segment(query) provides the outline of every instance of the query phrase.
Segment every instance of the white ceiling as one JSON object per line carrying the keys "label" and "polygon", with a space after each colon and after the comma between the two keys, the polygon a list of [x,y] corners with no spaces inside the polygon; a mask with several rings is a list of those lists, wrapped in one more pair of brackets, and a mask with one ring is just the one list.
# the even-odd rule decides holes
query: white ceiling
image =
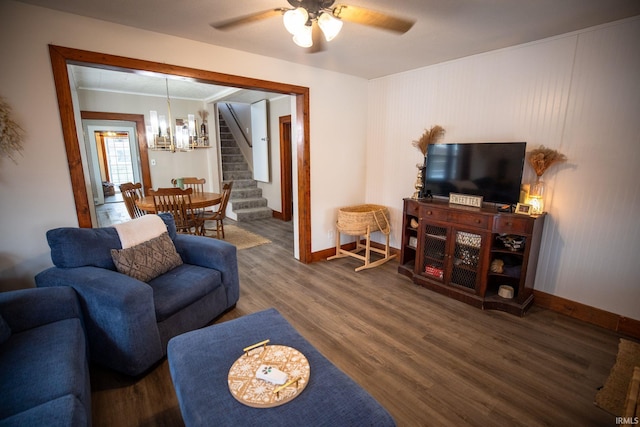
{"label": "white ceiling", "polygon": [[230,102],[252,103],[264,99],[272,99],[283,95],[252,90],[248,90],[197,82],[179,78],[171,78],[167,79],[162,77],[102,69],[75,65],[69,66],[72,83],[78,89],[163,97],[169,96],[173,99],[182,99],[207,102],[225,101]]}
{"label": "white ceiling", "polygon": [[537,40],[640,14],[640,0],[354,0],[336,1],[416,20],[414,27],[403,35],[347,22],[338,37],[326,45],[326,51],[310,54],[294,44],[284,28],[280,16],[226,31],[215,30],[208,24],[279,7],[291,7],[286,0],[188,0],[20,0],[26,3],[185,38],[268,56],[370,79],[426,66],[462,57]]}
{"label": "white ceiling", "polygon": [[[350,0],[340,3],[363,7],[416,21],[415,25],[404,35],[347,22],[338,37],[325,45],[326,51],[310,53],[294,44],[278,16],[227,31],[215,30],[210,24],[260,11],[289,6],[287,0],[191,0],[187,2],[170,0],[19,0],[26,3],[222,46],[370,79],[418,68],[458,58],[541,39],[640,14],[640,0]],[[77,88],[160,96],[166,96],[166,79],[78,66],[71,66],[71,72]],[[170,97],[214,102],[218,100],[249,103],[279,95],[172,79],[168,83]]]}

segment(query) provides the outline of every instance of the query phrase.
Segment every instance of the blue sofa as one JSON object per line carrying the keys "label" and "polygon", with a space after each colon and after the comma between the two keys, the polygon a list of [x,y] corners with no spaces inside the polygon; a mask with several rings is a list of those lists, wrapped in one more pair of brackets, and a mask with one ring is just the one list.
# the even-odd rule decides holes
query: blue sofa
{"label": "blue sofa", "polygon": [[235,246],[223,241],[201,236],[177,234],[172,215],[160,214],[166,225],[168,233],[183,263],[146,283],[117,271],[110,249],[121,249],[121,244],[117,229],[110,227],[89,229],[75,228],[58,228],[46,232],[54,266],[38,274],[36,280],[37,287],[70,286],[78,293],[88,339],[90,359],[101,365],[131,376],[142,374],[165,356],[168,341],[174,336],[202,327],[235,305],[239,297],[238,269]]}
{"label": "blue sofa", "polygon": [[0,426],[87,426],[91,424],[90,385],[87,357],[87,350],[80,307],[75,292],[67,287],[47,289],[27,289],[0,293]]}

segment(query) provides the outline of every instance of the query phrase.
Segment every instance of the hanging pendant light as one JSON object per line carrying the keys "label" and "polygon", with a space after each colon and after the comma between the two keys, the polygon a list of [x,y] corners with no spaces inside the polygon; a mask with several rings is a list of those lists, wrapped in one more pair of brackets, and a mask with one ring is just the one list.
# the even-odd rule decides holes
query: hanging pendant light
{"label": "hanging pendant light", "polygon": [[324,35],[327,42],[329,42],[337,36],[341,30],[343,24],[342,20],[336,18],[332,15],[326,12],[322,12],[317,20],[318,24],[322,31]]}
{"label": "hanging pendant light", "polygon": [[299,7],[298,8],[286,11],[283,16],[284,25],[288,32],[294,36],[305,27],[309,19],[309,15],[306,9]]}
{"label": "hanging pendant light", "polygon": [[293,39],[294,43],[299,46],[305,48],[311,47],[313,45],[312,34],[312,25],[305,25],[301,28],[294,34]]}
{"label": "hanging pendant light", "polygon": [[164,80],[166,81],[166,85],[167,101],[169,125],[168,125],[170,144],[170,151],[175,153],[176,149],[173,134],[173,127],[174,123],[172,119],[170,99],[169,92],[168,77]]}

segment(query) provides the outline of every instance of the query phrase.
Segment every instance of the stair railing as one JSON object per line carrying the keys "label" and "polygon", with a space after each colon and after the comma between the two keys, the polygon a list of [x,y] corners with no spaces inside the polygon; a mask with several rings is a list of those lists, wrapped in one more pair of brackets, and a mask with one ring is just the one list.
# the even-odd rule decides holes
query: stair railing
{"label": "stair railing", "polygon": [[249,147],[253,147],[251,142],[245,133],[244,129],[240,123],[236,113],[232,105],[228,103],[225,103],[226,108],[227,108],[231,115],[236,125],[243,137],[245,141]]}

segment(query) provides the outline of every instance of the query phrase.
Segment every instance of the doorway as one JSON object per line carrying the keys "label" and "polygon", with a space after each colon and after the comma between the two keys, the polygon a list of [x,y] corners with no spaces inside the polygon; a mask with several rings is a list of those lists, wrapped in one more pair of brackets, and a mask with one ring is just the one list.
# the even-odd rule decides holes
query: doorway
{"label": "doorway", "polygon": [[105,203],[105,198],[113,196],[112,192],[119,193],[118,186],[126,182],[141,182],[141,171],[138,146],[135,129],[135,123],[114,121],[90,120],[82,120],[85,139],[85,145],[87,156],[88,172],[94,205],[101,205]]}
{"label": "doorway", "polygon": [[280,152],[281,193],[281,215],[280,219],[284,221],[291,221],[293,212],[293,197],[292,174],[291,124],[291,115],[279,117]]}
{"label": "doorway", "polygon": [[[135,182],[140,180],[135,178],[139,173],[135,159],[136,152],[131,150],[135,146],[132,138],[132,134],[127,131],[117,130],[115,131],[96,131],[94,135],[99,142],[99,146],[102,156],[101,167],[105,172],[105,181],[112,183],[116,186],[128,182]],[[134,171],[134,164],[136,167]]]}
{"label": "doorway", "polygon": [[[294,256],[304,263],[312,263],[311,242],[310,147],[309,143],[310,133],[310,92],[308,87],[232,75],[162,63],[118,56],[52,45],[48,45],[57,95],[64,139],[78,221],[80,227],[92,227],[92,223],[78,139],[73,99],[69,78],[68,64],[82,65],[90,67],[115,69],[133,73],[142,71],[166,77],[190,78],[199,82],[249,89],[262,90],[291,95],[295,98],[295,121],[296,140],[294,145],[296,149],[294,166],[296,170],[294,186],[297,190],[294,200],[295,207],[294,226]],[[144,164],[148,162],[145,151],[145,158],[141,159]]]}

